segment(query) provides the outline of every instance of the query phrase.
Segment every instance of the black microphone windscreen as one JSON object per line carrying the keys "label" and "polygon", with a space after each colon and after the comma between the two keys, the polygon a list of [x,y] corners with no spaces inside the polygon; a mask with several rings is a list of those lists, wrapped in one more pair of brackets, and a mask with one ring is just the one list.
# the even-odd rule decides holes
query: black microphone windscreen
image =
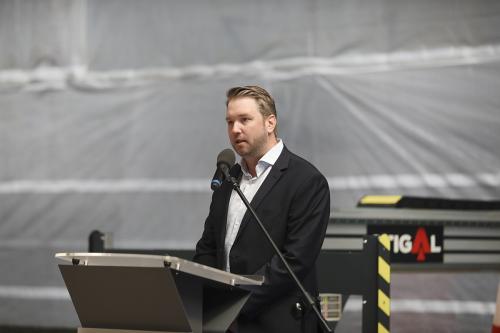
{"label": "black microphone windscreen", "polygon": [[229,149],[224,149],[224,150],[220,152],[217,158],[217,165],[224,164],[226,164],[229,168],[233,166],[235,163],[236,157],[235,159],[235,154],[232,150],[228,148]]}

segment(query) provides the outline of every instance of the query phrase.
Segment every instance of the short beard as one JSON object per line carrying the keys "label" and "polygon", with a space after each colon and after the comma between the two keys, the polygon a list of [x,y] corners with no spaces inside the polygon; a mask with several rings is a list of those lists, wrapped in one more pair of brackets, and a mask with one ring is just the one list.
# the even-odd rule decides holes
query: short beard
{"label": "short beard", "polygon": [[[253,158],[259,158],[259,159],[267,152],[263,150],[266,148],[267,139],[267,133],[265,132],[263,136],[258,137],[249,151],[244,154],[241,154],[238,152],[242,158],[248,157]],[[237,150],[233,145],[233,147],[237,152]]]}

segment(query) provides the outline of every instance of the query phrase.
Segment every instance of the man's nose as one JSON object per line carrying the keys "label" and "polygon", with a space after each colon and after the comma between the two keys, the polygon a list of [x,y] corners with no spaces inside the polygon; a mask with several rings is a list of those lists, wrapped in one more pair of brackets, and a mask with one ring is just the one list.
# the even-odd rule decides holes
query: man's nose
{"label": "man's nose", "polygon": [[240,133],[241,131],[241,124],[239,122],[235,122],[232,127],[231,130],[232,133]]}

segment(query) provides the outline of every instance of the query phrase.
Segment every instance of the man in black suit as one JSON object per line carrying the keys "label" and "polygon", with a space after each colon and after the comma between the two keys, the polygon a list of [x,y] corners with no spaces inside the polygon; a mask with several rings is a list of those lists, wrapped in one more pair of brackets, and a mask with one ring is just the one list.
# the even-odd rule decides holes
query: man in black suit
{"label": "man in black suit", "polygon": [[[241,161],[230,171],[239,179],[241,188],[294,272],[310,294],[315,298],[318,293],[315,263],[323,242],[329,218],[330,208],[329,188],[325,177],[310,163],[287,150],[282,141],[277,136],[277,118],[274,101],[267,91],[258,86],[232,87],[227,93],[227,105],[226,118],[228,134],[232,146],[241,157]],[[239,333],[254,332],[308,332],[317,332],[317,321],[312,311],[296,311],[297,303],[302,301],[302,296],[260,229],[230,184],[225,182],[213,195],[203,234],[196,247],[195,261],[207,265],[239,274],[250,274],[263,275],[265,279],[264,285],[254,291],[231,329]]]}

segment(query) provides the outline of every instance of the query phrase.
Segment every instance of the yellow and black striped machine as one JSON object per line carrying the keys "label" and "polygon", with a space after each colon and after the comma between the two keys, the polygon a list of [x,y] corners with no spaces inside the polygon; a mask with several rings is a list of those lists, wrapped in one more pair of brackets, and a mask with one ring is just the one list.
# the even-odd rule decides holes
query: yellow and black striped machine
{"label": "yellow and black striped machine", "polygon": [[416,270],[421,271],[447,271],[500,270],[500,201],[481,201],[408,197],[398,196],[366,196],[361,199],[356,209],[333,212],[319,259],[320,287],[325,294],[341,293],[340,307],[344,306],[349,295],[361,295],[363,304],[362,313],[362,332],[372,332],[385,333],[390,331],[390,271]]}
{"label": "yellow and black striped machine", "polygon": [[323,249],[338,250],[362,250],[362,239],[364,235],[385,233],[389,235],[391,246],[391,261],[394,269],[414,269],[421,270],[436,269],[440,270],[500,269],[500,201],[486,201],[390,196],[365,196],[359,201],[358,208],[333,212],[328,229]]}

